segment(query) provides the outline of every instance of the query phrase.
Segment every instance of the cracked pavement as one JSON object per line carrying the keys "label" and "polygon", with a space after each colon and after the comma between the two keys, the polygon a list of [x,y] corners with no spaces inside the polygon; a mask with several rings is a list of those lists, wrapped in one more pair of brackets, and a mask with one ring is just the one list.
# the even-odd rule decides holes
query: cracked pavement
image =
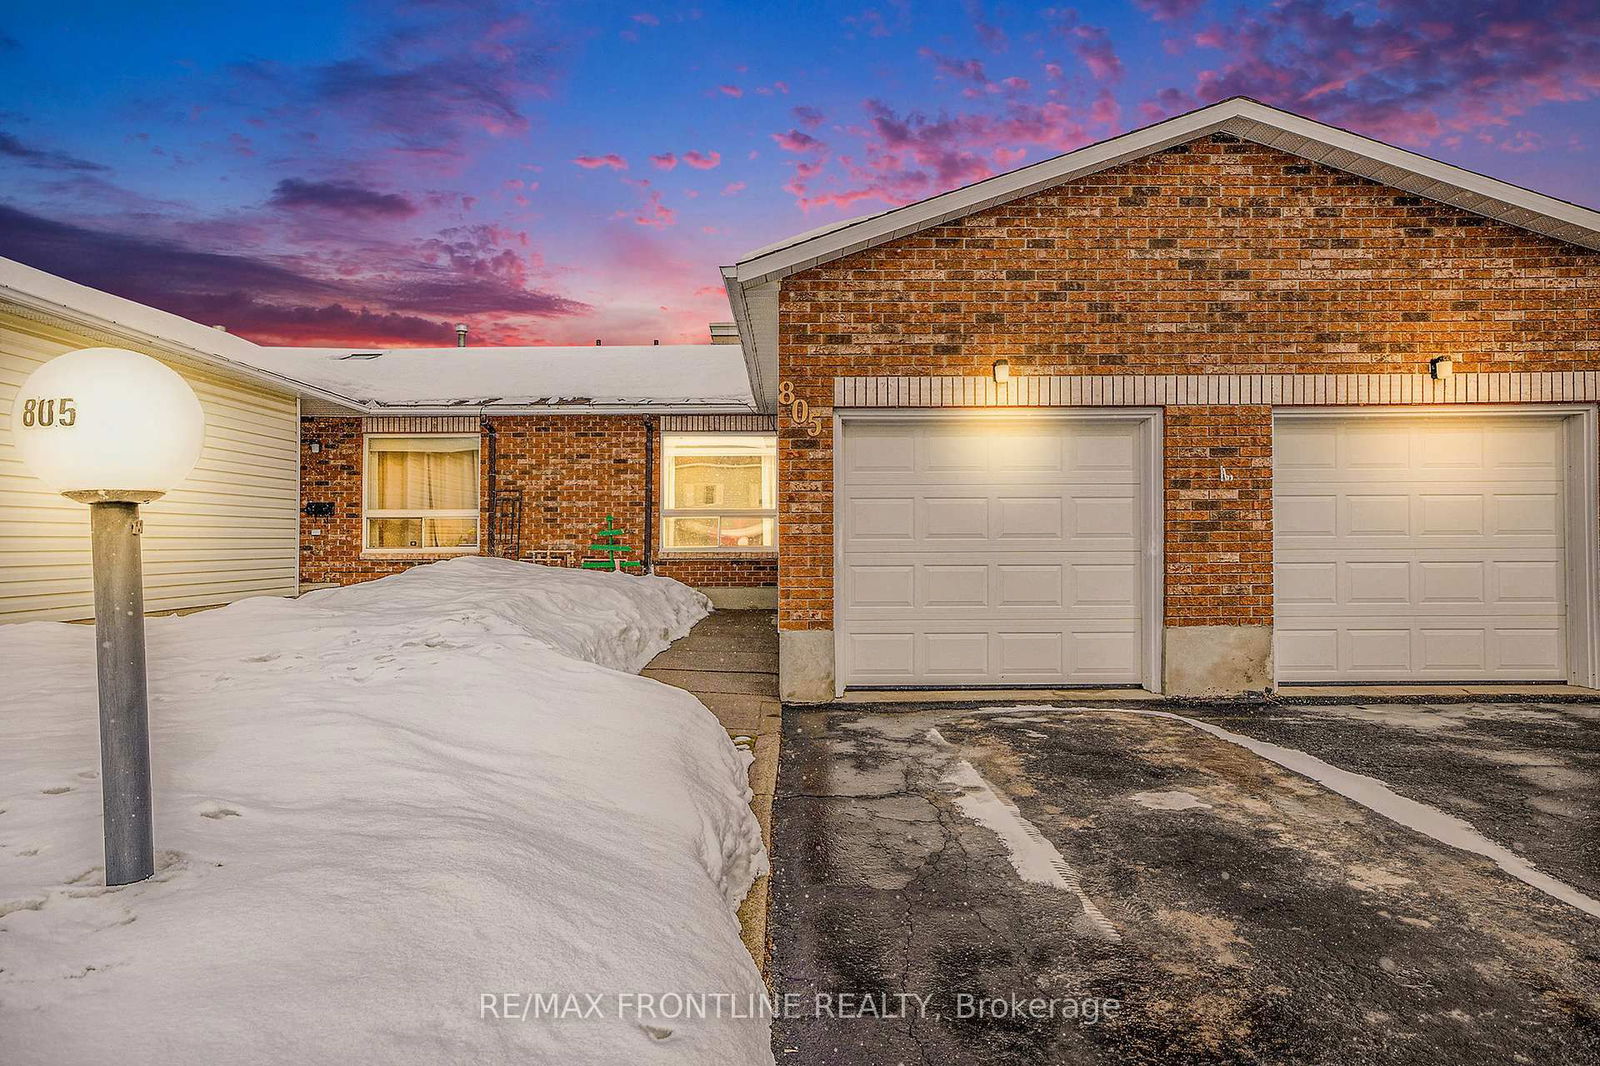
{"label": "cracked pavement", "polygon": [[[788,1006],[773,1028],[779,1063],[827,1064],[960,1063],[1600,1063],[1600,921],[1509,876],[1482,857],[1448,847],[1237,746],[1178,721],[1093,709],[1023,707],[1003,710],[901,709],[874,711],[788,708],[776,810],[772,982]],[[1458,815],[1573,887],[1600,897],[1596,856],[1600,786],[1600,707],[1290,708],[1183,713],[1383,779],[1400,793]],[[974,820],[950,771],[964,759],[1043,836],[1037,845]],[[1017,848],[1059,852],[1071,879],[1023,878],[1014,859]],[[978,998],[1013,1004],[1012,996],[1055,1005],[1055,1015],[960,1016]],[[1100,933],[1068,885],[1076,881],[1121,937]]]}

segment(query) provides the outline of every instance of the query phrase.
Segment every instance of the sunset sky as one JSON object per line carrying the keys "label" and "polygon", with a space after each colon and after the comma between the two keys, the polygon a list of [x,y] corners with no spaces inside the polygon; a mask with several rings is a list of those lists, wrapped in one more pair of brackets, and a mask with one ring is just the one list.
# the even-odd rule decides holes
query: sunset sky
{"label": "sunset sky", "polygon": [[1239,93],[1591,207],[1600,203],[1600,2],[1555,2],[1110,0],[1073,6],[915,0],[838,3],[506,3],[475,2],[218,4],[89,2],[13,4],[0,17],[0,255],[272,344],[450,345],[456,320],[471,324],[474,343],[637,343],[705,340],[707,322],[729,317],[717,269],[748,249],[824,223],[921,198]]}

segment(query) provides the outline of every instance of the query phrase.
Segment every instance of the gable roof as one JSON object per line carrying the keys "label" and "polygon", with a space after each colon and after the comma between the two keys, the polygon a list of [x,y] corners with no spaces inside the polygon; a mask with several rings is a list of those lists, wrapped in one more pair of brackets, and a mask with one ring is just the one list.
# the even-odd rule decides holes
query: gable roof
{"label": "gable roof", "polygon": [[913,203],[858,218],[837,222],[747,253],[722,272],[744,344],[758,400],[770,406],[777,389],[777,293],[784,278],[798,272],[1213,133],[1226,133],[1455,207],[1588,248],[1600,249],[1600,212],[1433,159],[1242,97],[1234,97],[1019,169]]}

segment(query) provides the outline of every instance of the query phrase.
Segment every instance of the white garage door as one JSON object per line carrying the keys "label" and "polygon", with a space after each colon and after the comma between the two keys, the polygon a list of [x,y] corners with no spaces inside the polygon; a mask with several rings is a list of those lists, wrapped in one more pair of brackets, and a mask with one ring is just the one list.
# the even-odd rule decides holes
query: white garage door
{"label": "white garage door", "polygon": [[841,568],[838,579],[840,669],[843,683],[856,686],[1041,685],[1140,683],[1144,664],[1141,610],[1147,577],[1144,563],[1146,422],[1059,418],[993,419],[968,417],[846,422],[839,456]]}
{"label": "white garage door", "polygon": [[1280,418],[1274,430],[1276,672],[1280,681],[1393,680],[1514,681],[1563,680],[1567,677],[1566,540],[1567,456],[1561,418],[1436,415]]}

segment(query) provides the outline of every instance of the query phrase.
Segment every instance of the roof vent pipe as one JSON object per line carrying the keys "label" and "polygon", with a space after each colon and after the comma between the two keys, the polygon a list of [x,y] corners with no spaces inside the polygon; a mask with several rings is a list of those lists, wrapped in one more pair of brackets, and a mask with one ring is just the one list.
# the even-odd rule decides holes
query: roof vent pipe
{"label": "roof vent pipe", "polygon": [[455,327],[457,342],[457,347],[462,348],[467,347],[468,327],[465,323],[458,323]]}
{"label": "roof vent pipe", "polygon": [[596,339],[594,343],[595,343],[595,346],[601,346],[602,342],[602,340],[600,339]]}
{"label": "roof vent pipe", "polygon": [[654,346],[659,346],[660,344],[659,339],[653,339],[652,344]]}

